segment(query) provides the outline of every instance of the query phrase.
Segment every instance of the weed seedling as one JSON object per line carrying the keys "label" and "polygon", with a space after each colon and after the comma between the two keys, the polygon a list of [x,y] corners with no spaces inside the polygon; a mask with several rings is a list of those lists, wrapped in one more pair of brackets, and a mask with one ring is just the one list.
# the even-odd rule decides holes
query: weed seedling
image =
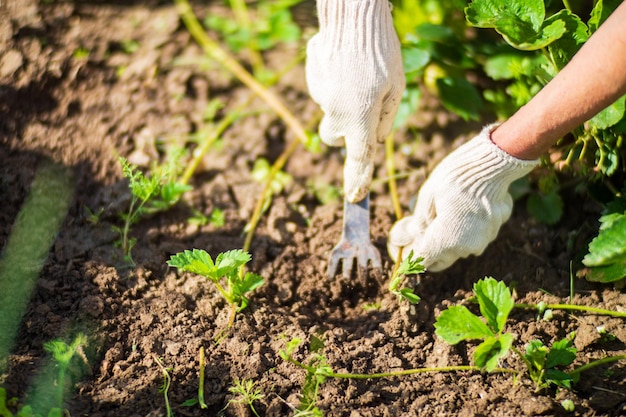
{"label": "weed seedling", "polygon": [[394,294],[412,304],[416,304],[420,302],[420,297],[414,293],[413,289],[408,287],[399,288],[403,278],[407,275],[416,275],[425,272],[425,268],[422,264],[423,258],[414,258],[414,253],[412,250],[408,256],[403,259],[398,267],[394,272],[389,284],[389,291]]}
{"label": "weed seedling", "polygon": [[255,387],[256,383],[251,380],[244,379],[240,380],[234,380],[232,385],[228,391],[237,396],[229,401],[226,407],[233,403],[245,404],[249,406],[253,414],[258,417],[260,416],[254,407],[253,402],[263,400],[264,395],[260,389]]}
{"label": "weed seedling", "polygon": [[87,344],[87,337],[81,333],[76,336],[76,337],[70,345],[61,340],[53,340],[44,344],[44,349],[48,352],[52,354],[58,368],[56,401],[59,409],[63,408],[63,398],[65,389],[66,373],[73,358],[80,349]]}
{"label": "weed seedling", "polygon": [[575,360],[577,351],[572,345],[571,340],[565,339],[556,342],[549,348],[545,346],[541,341],[537,340],[532,341],[527,344],[525,353],[522,356],[528,368],[529,376],[534,383],[537,391],[553,385],[570,389],[573,378],[571,375],[556,368],[570,365]]}
{"label": "weed seedling", "polygon": [[165,403],[166,411],[166,417],[172,417],[173,413],[169,402],[169,398],[168,394],[171,383],[171,379],[170,372],[174,369],[170,367],[166,368],[162,363],[162,360],[158,357],[154,356],[155,361],[161,370],[163,377],[163,382],[159,389],[159,393],[163,394]]}
{"label": "weed seedling", "polygon": [[250,254],[238,249],[220,253],[214,261],[206,251],[198,249],[192,249],[173,255],[167,263],[173,267],[202,276],[214,283],[219,292],[232,308],[228,327],[232,326],[236,313],[246,308],[249,302],[246,294],[258,288],[265,283],[261,275],[243,271],[244,265],[252,259]]}
{"label": "weed seedling", "polygon": [[165,210],[177,203],[184,192],[191,190],[190,186],[180,183],[176,179],[179,168],[180,155],[174,157],[163,165],[156,167],[150,175],[146,175],[122,157],[119,158],[122,168],[123,175],[129,180],[129,186],[132,196],[128,212],[121,216],[125,225],[121,228],[114,228],[120,235],[119,244],[127,261],[133,264],[131,252],[136,240],[129,237],[130,227],[143,216]]}

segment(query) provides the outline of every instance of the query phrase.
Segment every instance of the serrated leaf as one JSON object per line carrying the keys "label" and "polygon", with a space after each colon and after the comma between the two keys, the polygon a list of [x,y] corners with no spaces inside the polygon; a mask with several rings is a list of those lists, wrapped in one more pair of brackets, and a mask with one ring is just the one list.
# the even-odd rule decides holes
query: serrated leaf
{"label": "serrated leaf", "polygon": [[472,313],[464,306],[453,306],[442,312],[434,324],[436,334],[446,342],[453,345],[458,343],[463,340],[480,339],[484,339],[495,335],[488,326],[478,317]]}
{"label": "serrated leaf", "polygon": [[583,264],[590,267],[607,266],[614,263],[626,263],[626,213],[622,214],[613,214],[607,217],[603,216],[600,220],[602,224],[598,236],[593,239],[589,245],[589,253],[583,258]]}
{"label": "serrated leaf", "polygon": [[503,357],[507,355],[513,342],[513,336],[507,333],[500,335],[487,338],[478,346],[474,352],[473,359],[475,365],[489,372],[493,371],[498,365],[499,360]]}
{"label": "serrated leaf", "polygon": [[568,10],[563,9],[549,19],[557,19],[564,22],[565,26],[565,33],[560,38],[556,40],[548,46],[548,50],[554,62],[559,70],[563,68],[571,59],[577,53],[580,48],[589,37],[589,30],[587,26],[579,17]]}
{"label": "serrated leaf", "polygon": [[170,260],[166,263],[170,266],[178,268],[178,269],[200,275],[210,279],[215,279],[215,265],[210,255],[206,251],[199,249],[194,249],[192,250],[185,250],[184,252],[178,253],[170,257]]}
{"label": "serrated leaf", "polygon": [[545,368],[553,368],[557,366],[566,366],[571,364],[575,360],[577,351],[570,340],[566,339],[561,340],[553,343],[547,355],[545,362]]}
{"label": "serrated leaf", "polygon": [[265,283],[263,277],[257,274],[249,272],[246,272],[245,276],[239,288],[242,293],[250,292],[260,287]]}
{"label": "serrated leaf", "polygon": [[509,314],[514,305],[514,301],[511,295],[509,288],[502,281],[497,281],[490,276],[475,283],[473,289],[479,303],[481,314],[486,318],[489,325],[494,333],[502,332]]}
{"label": "serrated leaf", "polygon": [[240,249],[236,249],[235,250],[231,250],[219,254],[216,259],[215,263],[216,267],[216,274],[220,277],[224,276],[231,277],[237,274],[241,267],[251,260],[251,254]]}

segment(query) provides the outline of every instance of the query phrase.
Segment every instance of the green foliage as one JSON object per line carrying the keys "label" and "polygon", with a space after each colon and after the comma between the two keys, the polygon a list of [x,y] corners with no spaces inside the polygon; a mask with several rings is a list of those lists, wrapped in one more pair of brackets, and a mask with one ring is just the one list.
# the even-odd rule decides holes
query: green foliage
{"label": "green foliage", "polygon": [[243,273],[244,265],[252,259],[250,254],[238,249],[220,253],[214,261],[206,251],[199,249],[192,249],[173,255],[167,263],[170,266],[202,276],[213,282],[224,299],[239,312],[247,307],[249,301],[245,294],[253,291],[265,283],[260,275],[249,272]]}
{"label": "green foliage", "polygon": [[[43,417],[41,414],[35,413],[30,405],[20,405],[17,398],[13,398],[7,399],[7,394],[4,388],[0,387],[0,417]],[[59,408],[51,408],[46,416],[49,417],[63,417],[63,411]],[[16,409],[15,414],[9,409]]]}
{"label": "green foliage", "polygon": [[570,389],[574,379],[571,375],[557,368],[561,368],[572,364],[576,357],[577,350],[569,339],[563,339],[556,342],[549,348],[544,345],[541,341],[535,340],[528,343],[523,357],[527,363],[529,375],[535,384],[537,391],[553,385]]}
{"label": "green foliage", "polygon": [[229,387],[229,392],[237,396],[228,402],[227,406],[233,403],[247,404],[255,416],[260,417],[254,406],[254,402],[264,399],[264,395],[260,389],[255,387],[256,383],[254,381],[245,379],[233,381],[233,386]]}
{"label": "green foliage", "polygon": [[414,293],[413,289],[408,287],[400,288],[399,287],[403,279],[407,275],[416,275],[425,272],[425,268],[422,264],[423,258],[414,258],[414,253],[412,250],[408,256],[402,259],[400,265],[394,273],[389,284],[389,291],[394,294],[412,304],[416,304],[420,302],[420,297]]}
{"label": "green foliage", "polygon": [[262,210],[263,212],[267,210],[271,204],[274,195],[281,193],[284,189],[292,180],[292,176],[283,171],[279,171],[273,174],[271,165],[265,158],[258,158],[255,162],[252,171],[252,175],[253,179],[262,184],[266,183],[268,178],[273,175],[272,180],[269,185],[269,189],[267,193],[265,193]]}
{"label": "green foliage", "polygon": [[323,414],[316,405],[317,400],[320,387],[332,373],[332,368],[328,365],[327,360],[322,353],[324,346],[323,340],[313,334],[310,344],[310,356],[307,364],[301,363],[292,358],[294,353],[302,343],[301,339],[295,338],[287,342],[285,350],[280,351],[279,354],[283,360],[294,364],[306,370],[307,372],[301,392],[301,398],[299,406],[295,410],[294,416],[304,417],[305,416],[312,416],[321,417]]}
{"label": "green foliage", "polygon": [[626,278],[626,211],[619,213],[613,213],[602,216],[600,219],[601,224],[598,236],[593,239],[589,245],[589,252],[584,258],[582,263],[590,269],[586,277],[589,281],[604,282],[611,282],[620,280]]}
{"label": "green foliage", "polygon": [[119,243],[126,259],[132,263],[131,251],[136,241],[129,237],[130,226],[136,223],[144,216],[168,209],[178,202],[184,192],[189,191],[192,187],[177,181],[182,169],[181,162],[182,152],[175,152],[164,164],[153,168],[151,174],[145,174],[123,157],[119,158],[122,169],[123,176],[128,179],[131,193],[131,202],[127,213],[123,214],[124,226],[120,228],[114,228],[120,235]]}
{"label": "green foliage", "polygon": [[262,51],[271,49],[280,43],[288,43],[300,40],[301,32],[298,25],[294,23],[289,9],[302,0],[280,0],[266,1],[258,1],[254,17],[251,21],[249,26],[242,26],[237,20],[230,17],[224,17],[213,14],[208,15],[204,21],[206,27],[219,33],[232,51],[238,52],[246,48],[251,47]]}
{"label": "green foliage", "polygon": [[445,107],[465,119],[479,120],[479,113],[483,107],[483,101],[476,87],[466,79],[466,72],[477,67],[474,58],[476,43],[467,36],[466,24],[460,11],[466,5],[465,1],[440,2],[429,0],[407,1],[397,1],[393,10],[394,21],[401,43],[404,69],[407,85],[394,124],[397,129],[406,124],[409,118],[417,110],[422,93],[421,88],[425,87],[438,96]]}
{"label": "green foliage", "polygon": [[70,345],[59,339],[44,343],[44,350],[51,353],[56,364],[58,371],[56,384],[57,388],[56,399],[57,405],[60,410],[63,406],[63,399],[65,391],[66,374],[72,360],[75,356],[87,343],[86,335],[79,333],[72,342]]}
{"label": "green foliage", "polygon": [[507,318],[514,305],[510,291],[504,283],[489,277],[475,283],[474,289],[483,319],[475,315],[463,306],[453,306],[443,312],[437,319],[435,324],[436,334],[449,344],[456,344],[464,340],[478,339],[482,341],[474,352],[473,360],[476,365],[488,371],[494,370],[497,366],[499,359],[507,355],[513,341],[513,336],[503,332]]}

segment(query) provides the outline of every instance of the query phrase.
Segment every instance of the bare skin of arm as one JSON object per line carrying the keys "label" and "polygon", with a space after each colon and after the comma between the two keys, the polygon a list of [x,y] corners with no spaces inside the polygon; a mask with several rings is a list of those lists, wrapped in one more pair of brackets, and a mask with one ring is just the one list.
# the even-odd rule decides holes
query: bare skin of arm
{"label": "bare skin of arm", "polygon": [[539,157],[560,138],[592,117],[626,93],[626,2],[623,2],[586,42],[570,62],[528,103],[491,133],[491,139],[499,147],[511,155],[520,159],[531,160]]}

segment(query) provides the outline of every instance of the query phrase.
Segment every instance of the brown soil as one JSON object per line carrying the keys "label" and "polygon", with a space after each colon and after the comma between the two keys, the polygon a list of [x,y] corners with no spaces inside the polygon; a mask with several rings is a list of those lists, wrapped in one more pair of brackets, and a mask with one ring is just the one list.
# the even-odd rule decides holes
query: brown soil
{"label": "brown soil", "polygon": [[[219,98],[227,104],[221,115],[249,99],[249,92],[203,56],[168,2],[40,2],[27,0],[0,2],[0,213],[0,247],[4,247],[40,161],[50,159],[71,168],[75,189],[70,209],[41,272],[1,381],[10,396],[29,402],[29,389],[47,359],[42,343],[82,331],[90,336],[82,372],[65,404],[72,416],[165,416],[165,398],[158,391],[164,379],[157,358],[170,370],[172,381],[167,395],[176,416],[252,415],[246,406],[228,403],[233,397],[228,389],[236,379],[254,379],[265,397],[254,406],[262,416],[293,415],[290,405],[297,405],[305,373],[278,357],[288,339],[322,335],[328,362],[336,372],[373,373],[421,367],[470,364],[473,342],[450,347],[434,336],[433,321],[442,309],[470,298],[473,282],[490,275],[514,287],[518,302],[568,302],[571,259],[578,259],[597,226],[599,208],[586,197],[566,189],[565,217],[554,227],[543,226],[528,217],[522,200],[499,235],[482,256],[462,260],[444,273],[426,273],[415,290],[423,300],[412,313],[387,292],[386,279],[363,282],[325,279],[326,257],[341,233],[341,202],[320,203],[312,191],[312,184],[341,185],[341,152],[334,150],[315,154],[300,148],[285,167],[294,180],[276,197],[253,238],[251,268],[267,280],[225,335],[228,310],[216,290],[201,278],[167,269],[168,256],[185,249],[203,248],[213,255],[243,246],[243,232],[261,189],[249,173],[259,157],[273,161],[294,137],[273,114],[256,98],[249,103],[252,113],[225,132],[222,147],[211,151],[183,203],[133,226],[135,268],[124,263],[111,226],[121,226],[120,214],[127,211],[130,195],[116,158],[120,154],[143,167],[162,156],[163,145],[185,138],[202,126],[202,112],[210,99]],[[591,369],[573,391],[535,390],[527,377],[469,372],[435,373],[375,380],[328,380],[320,389],[318,405],[328,416],[517,416],[554,415],[609,416],[626,415],[626,368],[623,363]],[[514,310],[508,330],[515,334],[518,349],[534,338],[548,344],[576,331],[577,365],[607,356],[626,353],[624,320],[555,311],[553,320],[537,320],[534,312]],[[480,127],[462,122],[426,102],[415,121],[422,140],[414,140],[415,132],[398,133],[397,168],[413,173],[400,184],[402,202],[407,203],[431,167],[461,141]],[[384,182],[377,181],[372,192],[372,238],[383,253],[385,278],[392,265],[385,253],[386,235],[395,218]],[[301,120],[312,120],[318,111],[306,94],[302,66],[297,66],[274,89]],[[626,296],[622,290],[575,280],[575,303],[624,311]],[[200,346],[206,350],[205,399],[209,409],[180,406],[198,394]],[[208,216],[217,207],[225,213],[225,226],[197,226],[187,223],[193,208]],[[268,62],[285,63],[298,52],[296,47],[267,55]],[[566,413],[560,403],[572,399],[576,413]],[[377,178],[386,177],[380,151]],[[122,45],[135,40],[137,49],[128,54]],[[502,366],[522,366],[511,355]],[[308,349],[303,344],[296,357],[306,360]],[[597,331],[601,325],[613,336],[608,340]],[[222,5],[209,4],[211,12],[223,12]],[[103,209],[96,223],[88,215]],[[81,48],[90,52],[86,58],[75,52]],[[310,14],[311,2],[307,2],[302,15]]]}

